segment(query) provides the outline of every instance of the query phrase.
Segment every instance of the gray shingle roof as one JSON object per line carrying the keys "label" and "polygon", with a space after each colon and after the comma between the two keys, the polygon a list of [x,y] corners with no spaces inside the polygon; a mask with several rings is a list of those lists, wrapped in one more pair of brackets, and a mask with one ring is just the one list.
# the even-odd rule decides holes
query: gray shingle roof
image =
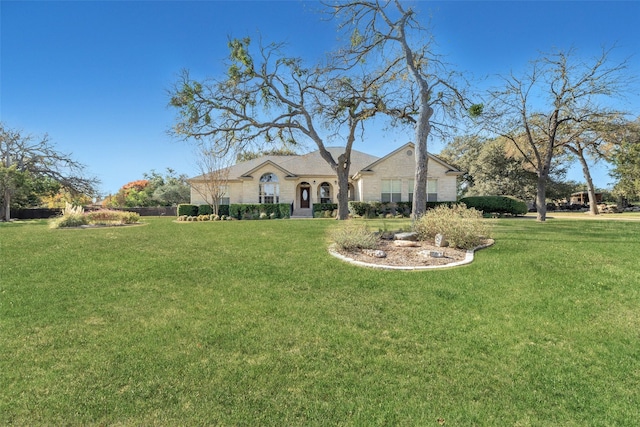
{"label": "gray shingle roof", "polygon": [[[230,167],[229,174],[229,179],[237,179],[248,174],[255,169],[266,162],[272,162],[293,175],[300,176],[335,176],[335,172],[331,168],[327,162],[321,156],[319,150],[305,154],[296,156],[279,156],[269,155],[239,163]],[[351,155],[351,166],[350,170],[352,175],[379,159],[379,158],[356,150],[352,150]],[[332,154],[333,158],[337,160],[338,156],[344,152],[344,147],[327,147],[327,150]],[[193,180],[198,180],[202,175],[191,178]]]}

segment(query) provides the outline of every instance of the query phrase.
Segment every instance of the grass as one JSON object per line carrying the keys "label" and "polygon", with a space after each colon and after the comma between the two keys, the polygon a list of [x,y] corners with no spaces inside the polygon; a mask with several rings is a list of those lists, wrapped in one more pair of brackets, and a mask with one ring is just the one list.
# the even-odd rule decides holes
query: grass
{"label": "grass", "polygon": [[[50,230],[44,221],[0,224],[0,425],[367,425],[437,425],[440,418],[448,425],[496,425],[631,426],[640,423],[640,275],[637,255],[640,248],[640,222],[554,219],[542,224],[526,219],[493,220],[496,245],[477,253],[475,263],[462,268],[424,272],[397,272],[357,268],[327,255],[327,231],[336,221],[253,221],[174,223],[168,218],[145,218],[146,226],[82,230]],[[382,225],[371,221],[371,227],[397,228],[392,220]]]}

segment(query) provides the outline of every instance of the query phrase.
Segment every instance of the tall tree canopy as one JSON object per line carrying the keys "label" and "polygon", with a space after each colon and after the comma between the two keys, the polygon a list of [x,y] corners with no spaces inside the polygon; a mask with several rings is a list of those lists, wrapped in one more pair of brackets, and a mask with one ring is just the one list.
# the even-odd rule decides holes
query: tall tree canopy
{"label": "tall tree canopy", "polygon": [[511,75],[504,78],[504,87],[493,91],[490,96],[489,108],[485,109],[484,116],[491,130],[497,134],[511,141],[537,175],[536,207],[538,221],[546,221],[546,186],[551,173],[554,159],[566,152],[567,148],[579,140],[586,141],[585,136],[589,131],[603,127],[608,123],[624,115],[622,111],[608,106],[612,101],[617,102],[622,98],[630,78],[625,74],[626,62],[611,64],[610,50],[604,50],[600,55],[587,63],[578,57],[573,49],[543,55],[531,63],[529,70],[522,76]]}
{"label": "tall tree canopy", "polygon": [[0,197],[2,201],[2,217],[8,221],[13,198],[26,192],[32,191],[39,186],[48,186],[49,190],[45,189],[45,194],[55,187],[54,195],[59,189],[64,189],[74,194],[95,195],[98,179],[84,176],[84,165],[74,160],[71,155],[57,151],[48,136],[36,137],[29,135],[24,135],[19,131],[13,130],[0,123]]}
{"label": "tall tree canopy", "polygon": [[[454,138],[438,156],[444,160],[465,172],[460,181],[459,196],[486,195],[504,195],[513,196],[525,201],[535,200],[537,188],[537,175],[509,140],[501,137],[489,139],[472,135]],[[566,169],[560,165],[554,165],[562,158],[555,158],[548,184],[552,184],[553,191],[548,191],[550,197],[563,198],[565,194],[560,195],[555,191],[559,186],[559,182],[565,179]]]}
{"label": "tall tree canopy", "polygon": [[[178,137],[213,140],[217,145],[216,150],[221,154],[244,150],[252,145],[262,146],[278,141],[294,147],[297,141],[304,139],[314,141],[322,157],[336,173],[338,178],[338,219],[348,218],[348,181],[352,146],[364,121],[374,116],[379,111],[381,92],[388,75],[352,70],[348,73],[333,64],[306,66],[302,59],[283,55],[282,45],[273,44],[253,50],[249,39],[232,39],[229,43],[230,52],[227,75],[220,78],[201,81],[193,80],[185,70],[171,93],[170,105],[178,109],[179,113],[173,132]],[[343,140],[344,152],[336,158],[326,148],[327,140]]]}
{"label": "tall tree canopy", "polygon": [[425,212],[427,199],[427,142],[433,130],[443,134],[459,117],[460,107],[467,108],[474,115],[479,114],[482,108],[467,101],[459,85],[461,77],[449,71],[440,57],[434,53],[434,45],[428,31],[418,20],[416,11],[411,8],[405,8],[400,0],[358,0],[354,1],[340,1],[329,4],[333,14],[342,20],[342,28],[350,33],[351,47],[342,53],[347,62],[352,64],[380,62],[384,64],[386,74],[392,77],[387,84],[394,85],[394,97],[382,97],[381,102],[384,112],[403,123],[410,123],[414,129],[415,159],[416,169],[412,216],[416,218]]}
{"label": "tall tree canopy", "polygon": [[115,195],[109,195],[104,199],[102,203],[104,207],[135,207],[158,206],[174,206],[181,203],[187,203],[190,198],[190,185],[186,182],[187,177],[184,175],[177,175],[173,169],[167,168],[164,175],[153,170],[148,173],[143,174],[144,178],[126,183],[119,190]]}
{"label": "tall tree canopy", "polygon": [[637,201],[640,200],[640,117],[634,121],[621,126],[618,129],[615,133],[615,137],[618,142],[614,151],[613,160],[613,167],[611,174],[617,181],[614,187],[614,193],[621,198]]}
{"label": "tall tree canopy", "polygon": [[[580,165],[585,179],[588,196],[589,201],[596,201],[596,191],[591,173],[590,163],[595,163],[599,161],[606,161],[610,162],[614,160],[614,153],[619,142],[616,137],[618,133],[617,130],[623,128],[624,117],[615,113],[611,113],[599,120],[574,124],[573,129],[569,132],[572,136],[565,145],[565,150],[576,158]],[[597,203],[589,203],[590,214],[595,215],[599,214]]]}

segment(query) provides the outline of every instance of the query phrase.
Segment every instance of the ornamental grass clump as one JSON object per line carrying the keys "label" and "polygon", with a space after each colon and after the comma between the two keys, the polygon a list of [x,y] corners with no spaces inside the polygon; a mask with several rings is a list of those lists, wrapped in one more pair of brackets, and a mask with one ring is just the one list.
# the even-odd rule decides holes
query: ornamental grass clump
{"label": "ornamental grass clump", "polygon": [[75,206],[67,202],[65,207],[62,211],[62,216],[54,219],[50,221],[50,227],[52,228],[75,227],[79,227],[88,223],[82,206]]}
{"label": "ornamental grass clump", "polygon": [[468,208],[463,204],[458,204],[450,207],[446,205],[441,205],[428,211],[414,223],[413,229],[418,235],[420,240],[428,240],[435,239],[436,234],[442,234],[451,247],[466,249],[471,249],[478,246],[486,239],[490,238],[491,230],[490,226],[482,217],[482,213],[473,208]]}
{"label": "ornamental grass clump", "polygon": [[134,224],[139,222],[140,216],[138,213],[126,211],[120,211],[104,209],[85,213],[82,206],[74,206],[68,203],[62,212],[62,216],[54,219],[50,223],[50,228],[63,228],[78,227],[86,225],[101,225],[108,226]]}
{"label": "ornamental grass clump", "polygon": [[330,235],[331,239],[339,248],[344,250],[367,249],[372,249],[376,248],[378,240],[378,236],[369,230],[365,225],[357,224],[345,224],[347,225],[331,230]]}
{"label": "ornamental grass clump", "polygon": [[134,224],[139,222],[140,214],[133,212],[125,211],[107,210],[103,209],[86,213],[85,215],[89,224],[98,225],[119,225]]}

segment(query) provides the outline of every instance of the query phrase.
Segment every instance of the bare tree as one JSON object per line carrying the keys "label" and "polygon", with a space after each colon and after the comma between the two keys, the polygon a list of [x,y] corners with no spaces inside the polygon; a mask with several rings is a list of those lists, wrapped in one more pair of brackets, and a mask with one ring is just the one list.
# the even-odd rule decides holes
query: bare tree
{"label": "bare tree", "polygon": [[625,61],[619,64],[609,65],[609,51],[605,50],[589,64],[576,59],[574,49],[544,55],[532,62],[529,70],[522,78],[512,74],[504,79],[504,88],[492,91],[490,103],[484,114],[491,130],[511,141],[538,176],[536,200],[537,218],[541,222],[546,220],[546,186],[554,159],[584,139],[586,130],[596,129],[609,120],[625,114],[604,106],[604,100],[620,99],[629,80],[624,73],[627,67]]}
{"label": "bare tree", "polygon": [[192,187],[205,201],[212,209],[213,214],[218,215],[221,202],[228,190],[227,188],[231,163],[229,156],[222,153],[213,146],[201,142],[197,147],[196,156],[196,164],[201,175],[197,181],[192,183]]}
{"label": "bare tree", "polygon": [[595,215],[600,214],[596,202],[595,188],[590,170],[589,161],[597,162],[603,160],[611,160],[615,149],[617,145],[616,135],[618,129],[622,128],[624,120],[616,111],[603,111],[601,117],[597,117],[585,124],[580,123],[576,125],[577,129],[570,133],[574,136],[565,144],[565,149],[576,157],[581,167],[587,186],[587,190],[589,201],[589,210],[590,214]]}
{"label": "bare tree", "polygon": [[93,195],[96,191],[97,179],[83,177],[84,165],[72,159],[70,154],[62,153],[56,150],[47,135],[39,138],[30,135],[24,136],[18,131],[7,128],[0,122],[0,196],[2,200],[2,216],[7,222],[10,218],[10,210],[12,197],[33,179],[47,179],[59,183],[61,187],[75,194]]}
{"label": "bare tree", "polygon": [[[170,104],[180,110],[178,121],[173,130],[173,134],[186,138],[216,138],[223,150],[242,150],[250,144],[264,145],[279,141],[294,146],[301,138],[308,138],[316,144],[322,157],[338,175],[338,219],[348,219],[348,183],[352,145],[363,122],[377,114],[379,103],[379,88],[384,86],[382,81],[386,76],[367,73],[345,75],[344,71],[330,64],[322,66],[305,67],[301,59],[285,57],[281,52],[281,45],[260,46],[255,55],[250,51],[250,39],[230,40],[230,61],[227,76],[219,80],[195,81],[190,78],[188,72],[184,72],[171,94]],[[325,141],[344,137],[344,152],[336,158],[326,149]]]}
{"label": "bare tree", "polygon": [[332,14],[342,19],[342,28],[351,33],[351,46],[342,54],[348,63],[357,64],[375,59],[387,60],[386,71],[390,77],[389,82],[403,89],[396,92],[396,102],[388,97],[380,97],[385,113],[404,123],[410,123],[414,129],[415,157],[416,171],[412,215],[415,219],[425,212],[427,199],[427,175],[428,167],[427,142],[433,130],[444,134],[459,116],[458,108],[468,106],[474,114],[480,113],[480,105],[471,106],[454,82],[461,79],[448,70],[441,58],[434,53],[434,43],[430,37],[411,43],[411,34],[426,34],[426,29],[418,22],[416,12],[411,8],[405,8],[399,0],[359,0],[345,2],[341,1],[329,4]]}

